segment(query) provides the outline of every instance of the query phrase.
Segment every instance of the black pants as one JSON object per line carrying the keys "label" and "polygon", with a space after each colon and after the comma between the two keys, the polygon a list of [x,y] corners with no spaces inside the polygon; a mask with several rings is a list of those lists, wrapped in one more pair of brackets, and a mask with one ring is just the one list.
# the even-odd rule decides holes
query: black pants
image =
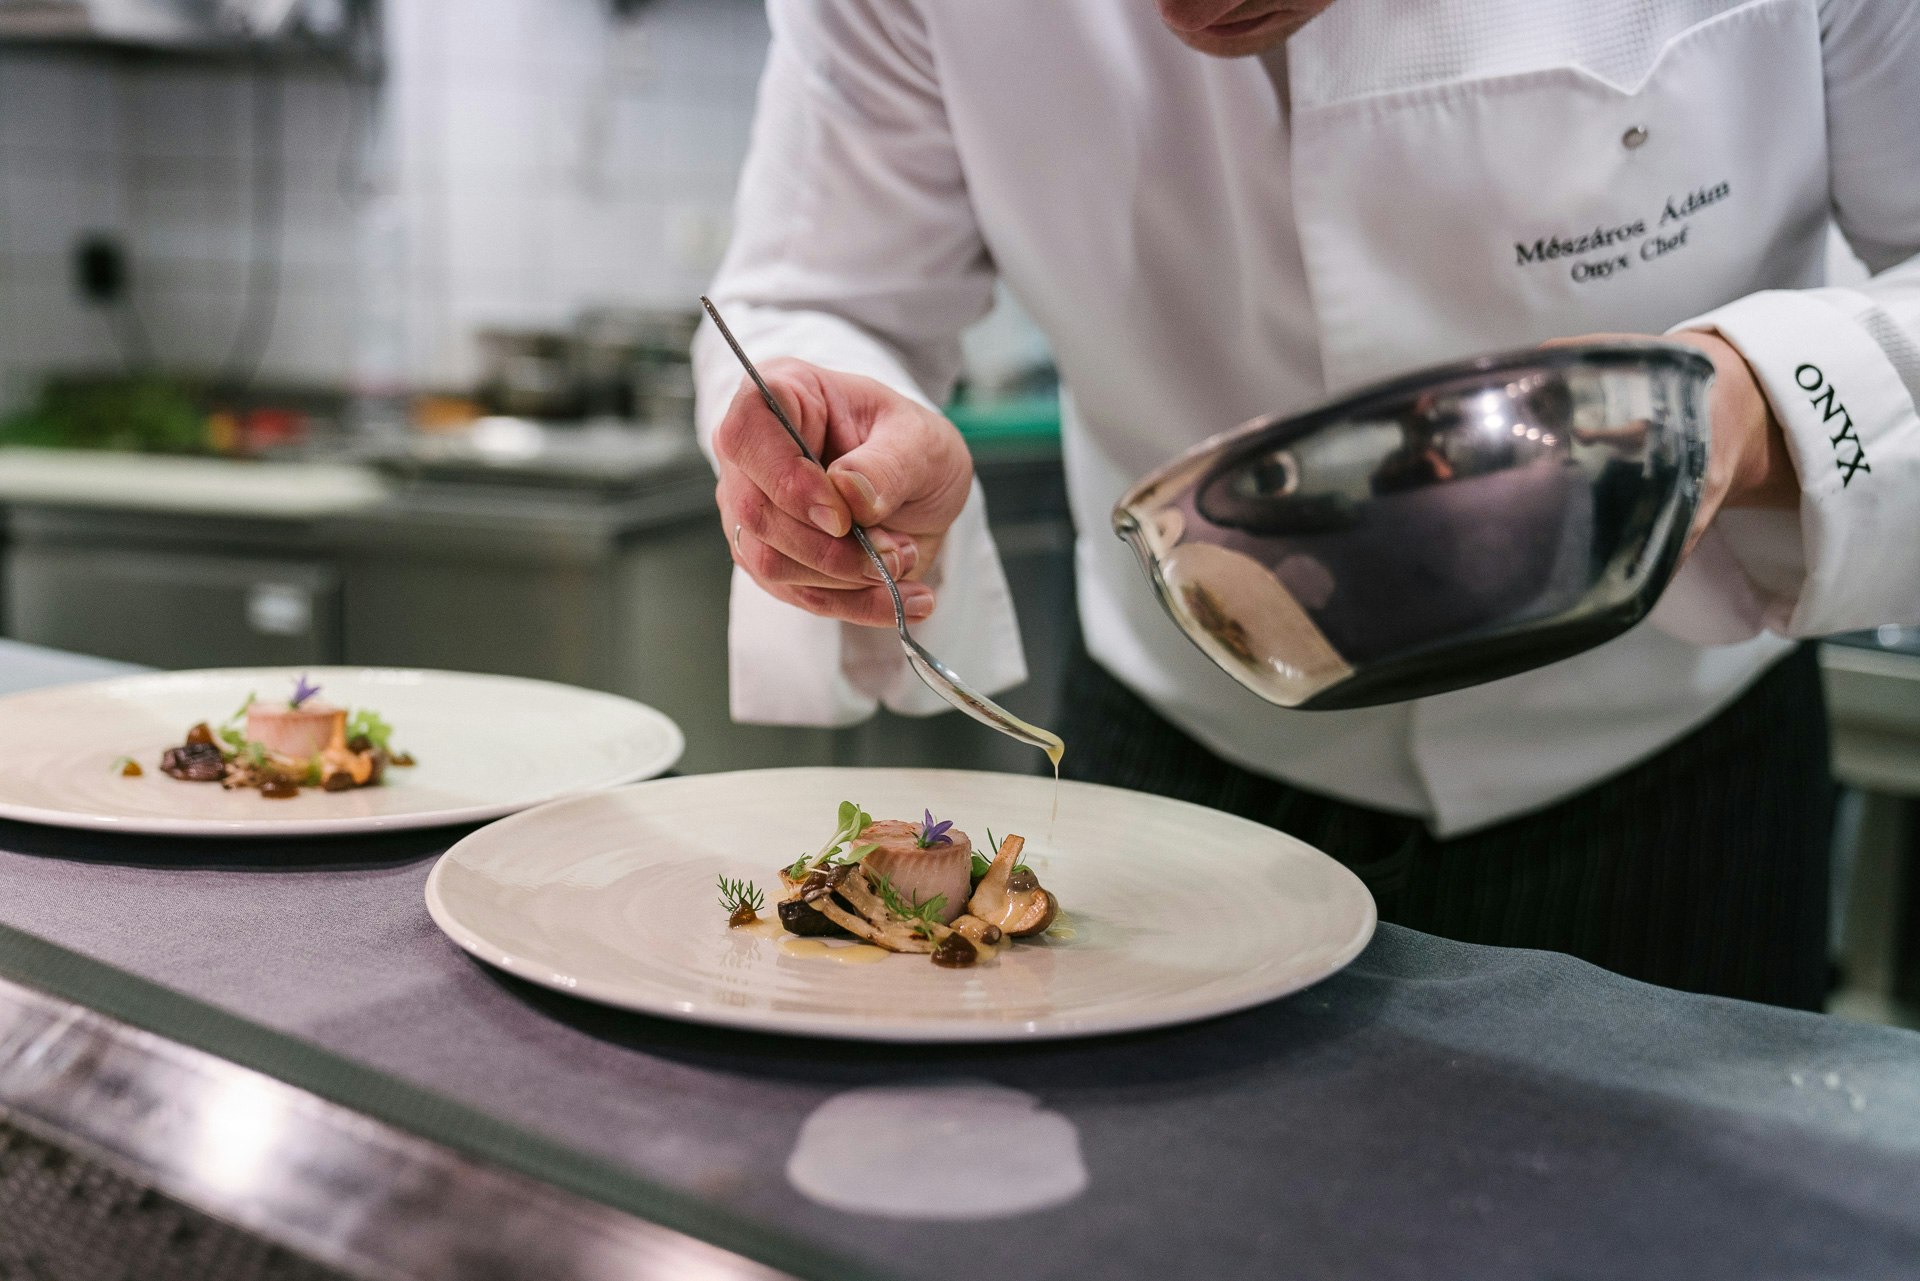
{"label": "black pants", "polygon": [[1661,985],[1801,1008],[1820,1009],[1826,989],[1830,845],[1834,796],[1816,651],[1807,645],[1779,663],[1711,721],[1656,755],[1571,799],[1454,839],[1436,839],[1418,819],[1381,812],[1290,786],[1225,762],[1179,730],[1081,652],[1070,664],[1065,697],[1066,776],[1176,797],[1243,816],[1289,832],[1342,861],[1366,881],[1384,920],[1461,941],[1566,952],[1624,975]]}

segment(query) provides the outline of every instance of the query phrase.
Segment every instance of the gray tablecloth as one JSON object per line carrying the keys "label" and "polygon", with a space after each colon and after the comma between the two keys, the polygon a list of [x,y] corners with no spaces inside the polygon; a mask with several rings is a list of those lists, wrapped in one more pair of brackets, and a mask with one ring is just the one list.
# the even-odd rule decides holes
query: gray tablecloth
{"label": "gray tablecloth", "polygon": [[[0,924],[42,936],[688,1193],[741,1218],[899,1274],[1040,1277],[1893,1277],[1920,1273],[1920,1034],[1648,988],[1559,956],[1458,945],[1389,926],[1346,972],[1299,996],[1193,1027],[1088,1042],[957,1049],[844,1045],[716,1032],[608,1010],[521,983],[470,960],[434,930],[421,901],[430,861],[457,833],[340,841],[200,842],[105,836],[0,823]],[[807,1117],[829,1100],[860,1087],[958,1079],[1022,1090],[1073,1127],[1089,1178],[1083,1193],[1055,1207],[981,1223],[887,1218],[830,1208],[798,1192],[786,1164]],[[0,647],[0,690],[87,673],[86,666]],[[939,1135],[926,1136],[927,1161],[941,1160]]]}

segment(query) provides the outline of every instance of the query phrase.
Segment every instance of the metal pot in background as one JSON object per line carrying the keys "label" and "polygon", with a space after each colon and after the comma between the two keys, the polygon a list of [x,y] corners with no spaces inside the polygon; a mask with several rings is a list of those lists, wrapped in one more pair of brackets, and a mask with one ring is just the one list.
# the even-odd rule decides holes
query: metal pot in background
{"label": "metal pot in background", "polygon": [[1260,419],[1201,444],[1141,481],[1114,509],[1115,530],[1135,548],[1163,606],[1190,639],[1220,667],[1271,703],[1302,709],[1351,708],[1420,697],[1504,677],[1565,658],[1616,637],[1647,614],[1676,569],[1705,471],[1711,361],[1686,345],[1646,341],[1531,349],[1439,366],[1384,382],[1304,415]]}
{"label": "metal pot in background", "polygon": [[614,420],[691,430],[693,423],[693,381],[689,353],[698,315],[692,311],[598,308],[583,312],[570,330],[483,330],[477,334],[483,365],[480,399],[490,414],[550,422]]}
{"label": "metal pot in background", "polygon": [[652,310],[621,308],[597,308],[581,313],[573,335],[574,364],[587,418],[619,417],[650,425],[693,428],[693,383],[690,350],[700,314],[691,310]]}
{"label": "metal pot in background", "polygon": [[581,397],[569,335],[558,331],[486,329],[476,334],[482,360],[480,399],[491,414],[546,420],[576,419],[581,413]]}

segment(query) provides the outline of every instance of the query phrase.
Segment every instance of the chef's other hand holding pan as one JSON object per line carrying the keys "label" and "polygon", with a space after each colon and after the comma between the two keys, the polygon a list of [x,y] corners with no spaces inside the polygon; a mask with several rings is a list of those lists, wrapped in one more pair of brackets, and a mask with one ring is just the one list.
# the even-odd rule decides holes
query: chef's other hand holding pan
{"label": "chef's other hand holding pan", "polygon": [[[1708,466],[1685,549],[1689,554],[1721,507],[1793,508],[1800,500],[1800,485],[1782,430],[1750,366],[1735,347],[1716,334],[1690,331],[1664,335],[1664,339],[1698,348],[1713,361],[1716,376],[1710,393]],[[1645,340],[1646,335],[1606,333],[1552,340],[1542,345],[1557,346],[1623,340]]]}
{"label": "chef's other hand holding pan", "polygon": [[823,369],[793,358],[763,364],[762,375],[804,439],[826,465],[825,473],[802,457],[751,381],[744,378],[712,438],[719,474],[717,497],[735,562],[771,595],[814,614],[870,626],[893,626],[892,603],[869,559],[848,534],[853,523],[862,525],[898,580],[908,620],[925,619],[934,609],[934,590],[923,580],[971,490],[973,467],[964,440],[948,419],[868,377]]}

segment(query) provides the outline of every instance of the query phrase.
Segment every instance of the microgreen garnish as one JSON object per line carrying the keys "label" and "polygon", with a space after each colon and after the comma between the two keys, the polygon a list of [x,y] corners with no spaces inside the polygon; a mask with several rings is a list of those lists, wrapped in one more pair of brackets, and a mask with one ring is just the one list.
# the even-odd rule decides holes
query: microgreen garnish
{"label": "microgreen garnish", "polygon": [[392,726],[376,713],[368,709],[357,709],[350,715],[344,735],[350,741],[358,737],[365,737],[376,750],[389,750]]}
{"label": "microgreen garnish", "polygon": [[214,736],[226,745],[222,753],[231,759],[247,752],[248,740],[241,724],[257,698],[256,694],[250,693],[243,702],[222,725],[213,730]]}
{"label": "microgreen garnish", "polygon": [[[834,832],[817,852],[811,855],[803,855],[785,869],[783,874],[790,880],[801,880],[811,868],[835,866],[834,860],[842,853],[844,843],[855,837],[873,822],[871,817],[854,802],[842,801],[837,810],[837,826]],[[843,861],[849,862],[856,861],[874,847],[867,845]]]}
{"label": "microgreen garnish", "polygon": [[879,847],[875,843],[864,843],[854,847],[843,854],[835,853],[822,862],[820,866],[828,868],[849,865],[860,862],[867,856]]}
{"label": "microgreen garnish", "polygon": [[930,809],[925,809],[923,823],[915,838],[917,846],[924,849],[936,846],[952,844],[952,838],[947,834],[954,824],[952,820],[936,822],[931,814]]}
{"label": "microgreen garnish", "polygon": [[321,687],[308,683],[307,674],[303,673],[297,679],[294,692],[289,701],[289,707],[296,710],[300,708],[302,704],[314,697],[319,691]]}
{"label": "microgreen garnish", "polygon": [[729,926],[738,926],[750,923],[756,919],[758,911],[764,907],[764,894],[753,882],[743,879],[735,879],[719,876],[716,881],[720,894],[720,906],[729,913]]}
{"label": "microgreen garnish", "polygon": [[906,921],[913,930],[924,937],[930,937],[935,920],[946,906],[947,899],[944,893],[924,902],[908,902],[886,878],[868,872],[868,876],[875,890],[888,910]]}

